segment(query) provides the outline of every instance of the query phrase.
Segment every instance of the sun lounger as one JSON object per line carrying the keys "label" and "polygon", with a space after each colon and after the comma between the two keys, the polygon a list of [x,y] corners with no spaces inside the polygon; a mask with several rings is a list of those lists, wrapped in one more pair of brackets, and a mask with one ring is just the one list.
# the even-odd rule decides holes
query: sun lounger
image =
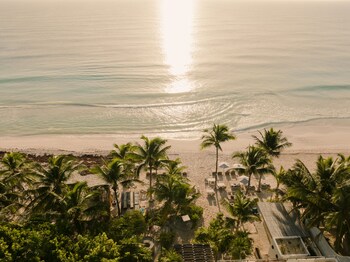
{"label": "sun lounger", "polygon": [[125,195],[126,195],[125,200],[126,198],[126,207],[127,209],[130,205],[130,192],[126,192]]}
{"label": "sun lounger", "polygon": [[221,182],[219,182],[218,181],[217,186],[219,189],[223,189],[227,187],[226,186],[225,183]]}
{"label": "sun lounger", "polygon": [[208,196],[212,196],[215,195],[215,191],[211,188],[207,188],[206,191]]}
{"label": "sun lounger", "polygon": [[213,186],[215,183],[215,178],[211,178],[213,177],[209,178],[204,179],[206,180],[206,184],[209,184],[207,185]]}
{"label": "sun lounger", "polygon": [[231,186],[231,190],[234,191],[235,191],[241,188],[240,184],[234,183],[232,183]]}
{"label": "sun lounger", "polygon": [[139,192],[135,192],[134,195],[134,207],[135,209],[139,209],[139,200],[140,196]]}
{"label": "sun lounger", "polygon": [[124,191],[122,194],[122,209],[126,209],[127,207],[127,199],[126,194]]}
{"label": "sun lounger", "polygon": [[130,192],[130,208],[134,208],[134,192]]}

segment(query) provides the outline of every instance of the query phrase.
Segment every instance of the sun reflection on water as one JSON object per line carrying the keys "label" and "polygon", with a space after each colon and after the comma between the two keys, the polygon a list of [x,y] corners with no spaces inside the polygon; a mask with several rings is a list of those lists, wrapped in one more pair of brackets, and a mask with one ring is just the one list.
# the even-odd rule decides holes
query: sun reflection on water
{"label": "sun reflection on water", "polygon": [[191,92],[194,88],[194,84],[189,80],[188,75],[191,69],[192,61],[193,37],[193,24],[194,0],[161,0],[161,26],[162,44],[165,62],[169,67],[169,72],[172,82],[166,86],[165,92],[170,93]]}

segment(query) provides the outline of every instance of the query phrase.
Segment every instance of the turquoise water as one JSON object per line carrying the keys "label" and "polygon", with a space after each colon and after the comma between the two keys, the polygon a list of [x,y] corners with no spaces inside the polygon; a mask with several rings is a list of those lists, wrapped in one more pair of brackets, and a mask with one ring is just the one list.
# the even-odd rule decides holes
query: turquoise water
{"label": "turquoise water", "polygon": [[185,0],[116,0],[89,1],[75,0],[70,1],[54,0],[0,0],[0,135],[68,134],[160,134],[166,137],[179,138],[195,138],[199,132],[214,122],[227,124],[235,130],[255,129],[273,124],[297,123],[315,119],[350,118],[350,2],[283,1]]}

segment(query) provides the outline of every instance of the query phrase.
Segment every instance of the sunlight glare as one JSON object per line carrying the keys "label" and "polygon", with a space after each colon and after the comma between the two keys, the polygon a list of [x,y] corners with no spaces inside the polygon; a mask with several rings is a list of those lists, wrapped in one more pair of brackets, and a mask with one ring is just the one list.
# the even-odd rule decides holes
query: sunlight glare
{"label": "sunlight glare", "polygon": [[171,93],[189,92],[193,89],[193,85],[188,78],[188,74],[192,63],[193,27],[193,18],[194,0],[162,0],[161,18],[161,29],[164,57],[165,62],[169,67],[169,72],[173,79],[176,79],[166,87],[166,92]]}

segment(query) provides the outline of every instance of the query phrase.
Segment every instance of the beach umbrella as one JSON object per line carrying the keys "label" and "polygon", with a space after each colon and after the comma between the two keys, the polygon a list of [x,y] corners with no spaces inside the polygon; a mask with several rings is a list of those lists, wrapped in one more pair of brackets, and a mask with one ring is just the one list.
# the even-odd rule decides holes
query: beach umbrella
{"label": "beach umbrella", "polygon": [[245,185],[247,185],[249,181],[249,178],[247,176],[243,175],[242,175],[238,177],[239,182]]}
{"label": "beach umbrella", "polygon": [[245,167],[241,164],[233,164],[232,168],[235,169],[245,169]]}
{"label": "beach umbrella", "polygon": [[221,162],[219,166],[220,168],[225,169],[229,167],[229,165],[225,162]]}

